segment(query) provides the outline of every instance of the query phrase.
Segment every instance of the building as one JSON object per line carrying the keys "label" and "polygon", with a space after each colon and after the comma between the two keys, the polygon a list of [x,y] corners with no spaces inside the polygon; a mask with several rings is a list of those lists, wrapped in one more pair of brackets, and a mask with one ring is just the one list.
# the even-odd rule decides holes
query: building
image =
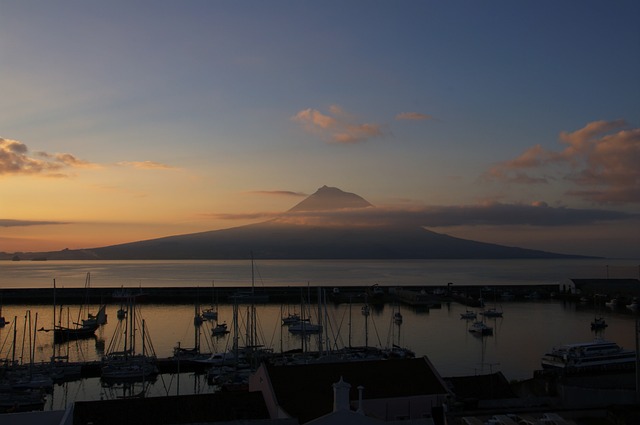
{"label": "building", "polygon": [[559,289],[561,294],[565,295],[584,296],[592,299],[597,295],[603,295],[611,298],[618,297],[626,299],[631,299],[635,297],[640,297],[640,280],[631,278],[591,279],[570,279],[572,278],[561,281]]}
{"label": "building", "polygon": [[441,412],[443,407],[450,398],[450,394],[444,382],[427,358],[361,361],[292,365],[274,365],[265,363],[251,376],[249,384],[250,391],[261,391],[271,419],[288,418],[297,418],[299,423],[303,424],[333,412],[335,400],[331,390],[333,385],[342,381],[350,384],[348,396],[350,410],[361,410],[365,416],[386,422],[400,420],[412,420],[429,419]]}

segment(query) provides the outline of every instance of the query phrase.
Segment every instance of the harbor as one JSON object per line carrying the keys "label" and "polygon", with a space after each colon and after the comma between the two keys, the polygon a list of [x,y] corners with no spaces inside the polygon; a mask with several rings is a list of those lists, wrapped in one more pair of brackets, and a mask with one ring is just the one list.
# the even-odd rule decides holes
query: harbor
{"label": "harbor", "polygon": [[[492,399],[478,393],[462,396],[463,379],[500,381],[519,397],[556,400],[560,394],[569,394],[566,385],[594,387],[593,378],[569,371],[543,370],[542,360],[554,347],[606,338],[627,349],[635,347],[635,326],[638,316],[628,284],[632,277],[589,280],[590,286],[578,279],[562,278],[553,283],[531,284],[484,283],[470,286],[441,279],[442,284],[407,284],[407,280],[397,279],[395,284],[382,283],[318,286],[299,284],[228,285],[218,280],[196,285],[139,284],[109,285],[91,264],[91,286],[83,262],[72,285],[70,276],[57,277],[55,292],[51,278],[42,287],[20,288],[5,287],[0,291],[5,327],[0,327],[1,357],[29,371],[46,370],[54,357],[63,361],[65,369],[77,372],[53,380],[37,407],[45,412],[63,409],[70,403],[115,402],[131,395],[142,394],[148,399],[226,394],[230,388],[246,388],[246,380],[265,363],[286,367],[313,364],[321,358],[362,359],[427,359],[435,372],[447,382],[458,382],[457,392],[465,401],[455,409],[480,408],[485,415],[489,406],[515,402]],[[153,357],[153,367],[129,382],[104,377],[105,359],[118,350],[116,342],[124,335],[145,335],[146,341],[126,345]],[[104,306],[106,322],[96,327],[91,337],[58,341],[54,337],[55,322],[63,326],[83,322],[89,313],[94,315]],[[610,380],[596,379],[627,394],[634,389],[633,371],[628,369]],[[242,367],[242,382],[224,381],[223,376],[235,377],[235,363],[223,364],[229,359],[254,358]],[[140,321],[124,333],[123,329],[134,299]],[[491,328],[491,332],[473,332],[477,321]],[[292,332],[295,318],[314,326],[301,325],[301,332]],[[594,330],[591,326],[600,317],[607,326]],[[596,405],[607,398],[589,397]],[[614,371],[603,369],[605,375],[611,377]],[[470,405],[470,400],[482,397]]]}

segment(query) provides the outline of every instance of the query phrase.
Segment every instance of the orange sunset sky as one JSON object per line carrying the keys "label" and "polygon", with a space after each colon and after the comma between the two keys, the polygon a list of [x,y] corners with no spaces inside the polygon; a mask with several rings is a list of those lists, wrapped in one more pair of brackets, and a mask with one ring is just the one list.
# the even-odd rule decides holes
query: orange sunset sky
{"label": "orange sunset sky", "polygon": [[431,230],[464,238],[556,252],[620,258],[640,258],[640,30],[638,1],[535,2],[531,1],[393,2],[194,1],[100,2],[7,0],[0,7],[0,112],[0,252],[89,248],[158,237],[233,227],[263,221],[290,208],[325,184],[358,194],[376,206],[378,213],[413,220]]}

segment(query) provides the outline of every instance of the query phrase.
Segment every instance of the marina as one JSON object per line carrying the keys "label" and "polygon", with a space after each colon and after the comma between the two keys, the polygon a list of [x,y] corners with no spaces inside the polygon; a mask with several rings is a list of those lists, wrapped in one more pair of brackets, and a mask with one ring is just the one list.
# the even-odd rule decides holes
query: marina
{"label": "marina", "polygon": [[[229,372],[229,358],[240,359],[233,347],[253,347],[281,364],[301,361],[307,363],[320,355],[374,357],[426,356],[442,377],[473,376],[500,372],[510,381],[527,381],[542,369],[541,359],[553,347],[603,337],[626,349],[635,347],[634,329],[638,314],[621,302],[614,308],[575,296],[560,297],[555,283],[508,285],[460,285],[407,285],[405,289],[438,301],[427,305],[405,302],[396,294],[400,286],[379,284],[376,302],[368,303],[372,285],[352,285],[314,287],[309,284],[270,286],[262,283],[253,287],[237,285],[203,283],[199,286],[104,285],[97,270],[91,269],[92,282],[88,306],[85,302],[86,293],[83,284],[69,285],[69,279],[56,278],[56,282],[67,282],[56,288],[57,310],[52,309],[53,286],[37,288],[3,288],[3,315],[9,323],[0,329],[0,355],[33,370],[51,364],[53,358],[70,375],[52,380],[43,401],[43,410],[61,409],[70,401],[117,399],[127,394],[144,394],[151,397],[193,394],[210,394],[220,392],[223,372]],[[121,296],[126,293],[138,300],[139,316],[145,320],[134,328],[149,338],[146,347],[137,342],[137,350],[153,350],[157,371],[149,369],[131,382],[103,378],[103,371],[113,338],[132,310]],[[33,331],[37,314],[37,328],[49,328],[62,317],[75,317],[81,307],[95,313],[104,306],[107,319],[89,338],[55,342],[53,332]],[[493,330],[492,334],[470,332],[474,322],[470,312]],[[606,320],[607,328],[592,330],[591,324],[596,314]],[[301,333],[290,332],[290,326],[302,324]],[[368,264],[384,275],[379,264]],[[483,314],[495,309],[503,315]],[[80,263],[82,272],[87,273],[87,265]],[[331,280],[332,274],[324,274],[323,279]],[[204,315],[216,312],[215,318]],[[185,268],[194,269],[190,262]]]}

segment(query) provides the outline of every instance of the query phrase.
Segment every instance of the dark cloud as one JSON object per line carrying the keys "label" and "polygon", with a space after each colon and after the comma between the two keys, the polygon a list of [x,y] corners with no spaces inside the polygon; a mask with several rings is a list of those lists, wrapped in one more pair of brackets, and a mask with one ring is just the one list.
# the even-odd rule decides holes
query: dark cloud
{"label": "dark cloud", "polygon": [[273,196],[299,197],[305,197],[309,195],[301,192],[297,192],[281,190],[277,190],[271,191],[264,190],[262,191],[254,191],[250,192],[250,193],[262,195]]}
{"label": "dark cloud", "polygon": [[208,217],[227,220],[268,219],[275,219],[280,222],[333,226],[405,225],[411,225],[427,227],[472,226],[488,225],[499,226],[521,225],[547,227],[584,225],[605,222],[613,222],[636,218],[640,216],[619,211],[592,209],[578,209],[562,207],[550,207],[544,202],[537,202],[532,205],[494,203],[482,205],[419,207],[404,209],[377,207],[350,209],[343,209],[339,211],[313,211],[278,213],[266,212],[247,214],[212,214]]}
{"label": "dark cloud", "polygon": [[22,227],[29,226],[48,225],[52,225],[69,224],[64,222],[46,221],[36,221],[24,220],[4,219],[0,219],[0,227]]}
{"label": "dark cloud", "polygon": [[49,177],[62,177],[66,176],[61,170],[68,168],[93,166],[94,164],[79,159],[71,154],[65,153],[58,153],[52,154],[44,152],[36,152],[34,156],[29,156],[28,147],[23,143],[15,140],[0,138],[0,175],[7,174],[41,175],[45,175]]}

